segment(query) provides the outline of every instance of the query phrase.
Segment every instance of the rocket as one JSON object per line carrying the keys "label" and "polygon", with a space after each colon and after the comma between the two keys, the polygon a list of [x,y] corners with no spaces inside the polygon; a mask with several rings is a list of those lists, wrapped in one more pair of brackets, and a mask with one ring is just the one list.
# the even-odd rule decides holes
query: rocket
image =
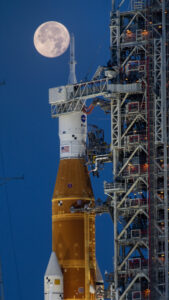
{"label": "rocket", "polygon": [[[57,300],[61,299],[70,300],[77,299],[92,300],[96,300],[96,269],[95,246],[95,217],[94,213],[87,214],[83,209],[87,206],[94,207],[94,198],[87,168],[85,162],[86,143],[87,133],[87,117],[84,112],[79,111],[68,114],[59,116],[60,159],[59,167],[56,180],[52,201],[52,252],[46,272],[44,280],[45,300]],[[74,57],[71,52],[71,57],[70,66],[71,70],[70,74],[74,75],[75,63]],[[76,212],[76,208],[80,208],[80,212]],[[71,81],[75,81],[75,77]]]}

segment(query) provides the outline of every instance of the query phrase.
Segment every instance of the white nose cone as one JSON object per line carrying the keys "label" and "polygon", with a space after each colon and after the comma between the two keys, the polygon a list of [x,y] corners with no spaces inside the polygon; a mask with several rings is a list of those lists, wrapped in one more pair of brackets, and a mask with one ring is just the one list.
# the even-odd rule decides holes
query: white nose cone
{"label": "white nose cone", "polygon": [[58,261],[56,256],[55,252],[52,252],[50,257],[49,261],[44,278],[44,299],[47,300],[59,300],[63,299],[63,275]]}

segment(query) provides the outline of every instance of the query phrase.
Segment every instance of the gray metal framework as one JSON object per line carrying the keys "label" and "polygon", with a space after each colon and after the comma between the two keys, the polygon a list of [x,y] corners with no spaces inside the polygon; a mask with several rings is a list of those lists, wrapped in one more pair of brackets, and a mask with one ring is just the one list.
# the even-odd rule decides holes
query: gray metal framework
{"label": "gray metal framework", "polygon": [[168,74],[169,40],[167,33],[169,29],[169,21],[168,14],[169,2],[165,0],[161,2],[151,0],[147,2],[134,0],[131,4],[131,9],[125,12],[119,9],[124,1],[120,3],[117,9],[112,8],[110,26],[111,66],[119,70],[116,80],[116,84],[126,84],[141,81],[144,88],[141,93],[119,93],[111,96],[111,129],[112,133],[111,146],[113,161],[113,183],[104,183],[105,194],[110,198],[113,209],[114,231],[114,272],[110,282],[112,299],[120,299],[136,300],[144,299],[165,300],[169,299],[168,282],[169,267],[168,258],[168,244],[169,240],[168,233],[168,197],[169,191],[168,178],[168,142],[169,138],[168,125],[168,108],[169,104],[168,91],[168,84],[169,78]]}
{"label": "gray metal framework", "polygon": [[53,118],[58,117],[60,115],[71,113],[77,111],[81,111],[83,108],[87,99],[95,98],[98,96],[103,96],[109,98],[113,94],[119,93],[120,91],[123,93],[135,93],[137,90],[137,93],[141,93],[143,88],[141,82],[134,83],[130,83],[125,85],[121,84],[113,84],[109,78],[102,78],[104,79],[93,80],[89,82],[85,82],[49,89],[49,101],[51,105],[51,112]]}
{"label": "gray metal framework", "polygon": [[130,4],[130,10],[125,11],[121,9],[126,0],[122,0],[115,10],[115,2],[112,0],[112,9],[110,17],[110,44],[111,58],[106,67],[99,66],[91,82],[83,82],[50,89],[49,94],[49,100],[52,110],[52,117],[56,117],[76,111],[83,111],[87,99],[96,98],[94,101],[111,114],[111,142],[110,153],[101,153],[95,156],[92,172],[97,173],[100,163],[109,162],[113,163],[113,182],[104,182],[104,191],[108,198],[107,204],[102,207],[87,207],[85,212],[91,213],[110,212],[114,225],[114,269],[112,274],[106,274],[109,281],[109,287],[105,295],[105,299],[122,300],[169,300],[169,287],[168,276],[169,272],[168,249],[169,238],[168,234],[169,188],[169,120],[168,116],[169,100],[169,0],[132,0]]}

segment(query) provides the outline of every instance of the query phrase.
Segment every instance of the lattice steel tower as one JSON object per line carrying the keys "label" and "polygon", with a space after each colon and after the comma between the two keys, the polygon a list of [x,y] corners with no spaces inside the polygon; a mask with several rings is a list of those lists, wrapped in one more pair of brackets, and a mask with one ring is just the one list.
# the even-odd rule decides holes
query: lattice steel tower
{"label": "lattice steel tower", "polygon": [[[152,0],[148,1],[134,0],[130,3],[130,8],[125,12],[125,0],[115,7],[114,0],[112,7],[110,28],[111,38],[111,60],[108,65],[116,70],[118,76],[111,80],[117,85],[117,92],[111,96],[111,119],[112,133],[111,148],[113,156],[113,171],[114,179],[113,183],[105,183],[105,192],[111,200],[109,205],[113,207],[114,229],[114,275],[112,279],[114,292],[111,299],[119,299],[138,300],[142,299],[169,300],[168,276],[169,272],[168,250],[169,234],[168,236],[169,190],[169,120],[168,116],[169,106],[169,6],[168,0]],[[121,86],[126,87],[135,83],[141,83],[142,91],[129,91],[123,92]]]}

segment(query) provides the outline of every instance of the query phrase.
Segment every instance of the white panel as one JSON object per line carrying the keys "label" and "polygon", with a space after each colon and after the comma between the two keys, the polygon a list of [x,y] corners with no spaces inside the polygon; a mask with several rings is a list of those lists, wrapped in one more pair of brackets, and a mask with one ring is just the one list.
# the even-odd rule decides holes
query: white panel
{"label": "white panel", "polygon": [[66,87],[64,86],[60,86],[62,87],[58,87],[49,89],[49,103],[52,104],[56,103],[58,101],[63,101],[61,100],[65,101],[66,99]]}
{"label": "white panel", "polygon": [[45,276],[44,278],[45,296],[45,300],[59,300],[63,299],[63,276],[62,278],[57,276],[58,275],[54,275],[52,276]]}
{"label": "white panel", "polygon": [[59,126],[60,148],[60,157],[63,158],[81,157],[84,156],[86,148],[87,125],[87,119],[86,115],[82,112],[76,112],[78,113],[73,113],[68,115],[62,116],[59,117]]}
{"label": "white panel", "polygon": [[133,83],[129,84],[108,84],[108,91],[113,92],[121,93],[124,92],[124,93],[131,92],[138,92],[142,91],[142,87],[141,83]]}

